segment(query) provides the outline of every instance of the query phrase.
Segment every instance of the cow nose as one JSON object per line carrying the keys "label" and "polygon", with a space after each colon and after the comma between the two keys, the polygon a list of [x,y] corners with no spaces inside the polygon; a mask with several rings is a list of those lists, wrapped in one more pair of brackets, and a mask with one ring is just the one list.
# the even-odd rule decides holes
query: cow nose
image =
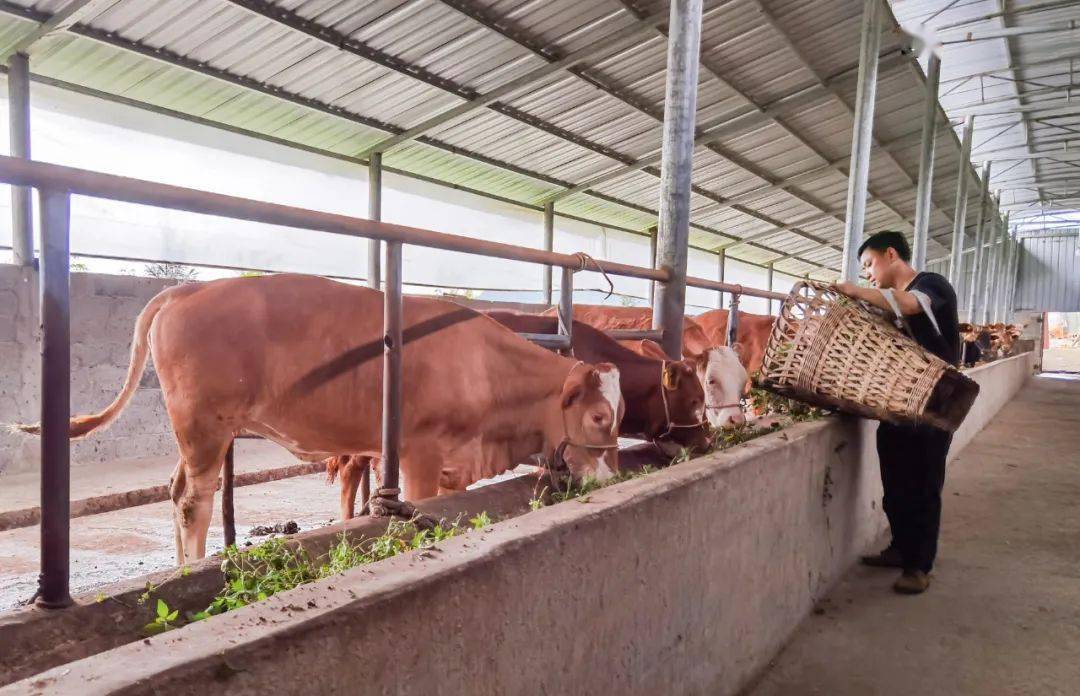
{"label": "cow nose", "polygon": [[728,416],[727,423],[728,425],[739,426],[744,425],[746,421],[744,415],[740,412]]}

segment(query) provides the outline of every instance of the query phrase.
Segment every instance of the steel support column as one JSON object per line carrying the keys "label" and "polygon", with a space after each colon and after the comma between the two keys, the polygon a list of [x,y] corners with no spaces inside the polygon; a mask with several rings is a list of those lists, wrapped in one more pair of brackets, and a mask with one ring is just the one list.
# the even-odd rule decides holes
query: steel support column
{"label": "steel support column", "polygon": [[661,172],[661,186],[657,265],[670,273],[670,280],[658,288],[653,307],[653,328],[665,331],[662,341],[665,352],[673,359],[681,359],[683,317],[685,309],[686,274],[688,250],[691,183],[702,15],[702,0],[672,0],[670,10]]}
{"label": "steel support column", "polygon": [[[767,290],[771,292],[773,291],[774,283],[774,264],[771,262],[767,264]],[[773,313],[773,298],[767,298],[767,314],[772,315]]]}
{"label": "steel support column", "polygon": [[[718,278],[719,282],[726,282],[726,250],[722,248],[718,252]],[[724,294],[722,291],[717,293],[717,308],[723,308]]]}
{"label": "steel support column", "polygon": [[69,589],[70,475],[70,449],[69,430],[70,408],[70,193],[43,189],[40,194],[42,230],[39,294],[41,329],[41,523],[40,527],[41,571],[36,601],[39,607],[60,608],[72,604]]}
{"label": "steel support column", "polygon": [[845,219],[845,235],[841,271],[842,280],[854,282],[859,278],[859,264],[857,251],[862,241],[869,180],[870,156],[873,145],[873,124],[877,82],[880,33],[881,0],[864,0],[860,48],[859,67]]}
{"label": "steel support column", "polygon": [[[563,267],[561,273],[560,293],[557,313],[558,321],[558,334],[568,337],[568,346],[572,346],[573,326],[573,305],[574,283],[574,269]],[[565,352],[569,355],[572,351],[572,347],[568,347]]]}
{"label": "steel support column", "polygon": [[998,277],[999,251],[998,247],[1000,240],[997,230],[1000,220],[996,204],[991,212],[993,225],[991,226],[988,234],[989,244],[987,248],[987,261],[985,281],[980,291],[982,298],[978,311],[979,323],[984,324],[989,322],[991,313],[992,293]]}
{"label": "steel support column", "polygon": [[929,231],[933,174],[936,142],[936,126],[938,107],[937,95],[940,76],[940,59],[936,53],[931,52],[928,64],[922,133],[919,176],[918,178],[914,232],[913,264],[916,270],[924,270]]}
{"label": "steel support column", "polygon": [[1018,239],[1015,228],[1010,235],[1012,252],[1006,296],[1004,303],[1005,315],[1005,322],[1011,321],[1015,308],[1015,293],[1017,284],[1021,246]]}
{"label": "steel support column", "polygon": [[[544,234],[544,251],[553,251],[554,233],[554,201],[550,201],[544,204],[543,216]],[[543,268],[543,303],[548,306],[552,306],[553,290],[553,267],[546,264]]]}
{"label": "steel support column", "polygon": [[[11,156],[26,159],[31,158],[29,57],[25,54],[17,53],[11,56],[8,63],[8,93],[10,142],[9,149]],[[11,186],[12,204],[12,238],[13,262],[17,265],[32,265],[34,256],[32,212],[32,193],[29,187]]]}
{"label": "steel support column", "polygon": [[1001,221],[999,233],[1000,238],[999,245],[998,277],[993,290],[993,304],[991,309],[994,322],[1004,321],[1004,310],[1003,306],[1008,277],[1011,250],[1010,245],[1007,212]]}
{"label": "steel support column", "polygon": [[[982,187],[980,192],[974,249],[972,253],[972,271],[968,281],[967,306],[967,314],[969,322],[975,323],[985,265],[982,261],[983,256],[982,251],[986,238],[984,234],[984,224],[987,216],[986,207],[989,197],[989,184],[992,162],[988,162],[983,165],[982,178]],[[958,264],[959,271],[954,282],[955,289],[964,283],[963,266],[963,255],[960,253]]]}
{"label": "steel support column", "polygon": [[[658,226],[653,226],[648,229],[649,239],[649,268],[657,268],[657,242]],[[657,281],[650,281],[649,286],[649,303],[651,307],[655,303]]]}
{"label": "steel support column", "polygon": [[402,342],[403,338],[402,321],[402,243],[398,241],[386,241],[385,248],[384,332],[383,402],[382,425],[381,489],[387,491],[388,496],[397,498],[399,487],[399,462],[402,431],[401,421],[402,401]]}
{"label": "steel support column", "polygon": [[955,289],[962,276],[963,251],[966,223],[968,190],[968,178],[970,166],[970,156],[974,123],[974,116],[968,116],[965,120],[963,132],[954,219],[951,258],[949,269],[949,281]]}
{"label": "steel support column", "polygon": [[[373,153],[369,160],[369,193],[368,218],[374,221],[381,221],[382,177],[382,153]],[[368,286],[379,291],[381,284],[381,244],[379,240],[371,239],[368,242]]]}

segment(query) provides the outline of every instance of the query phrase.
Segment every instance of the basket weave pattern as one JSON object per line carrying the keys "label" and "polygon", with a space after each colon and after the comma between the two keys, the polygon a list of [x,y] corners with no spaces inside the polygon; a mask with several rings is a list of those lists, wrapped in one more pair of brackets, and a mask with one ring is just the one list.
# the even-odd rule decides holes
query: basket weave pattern
{"label": "basket weave pattern", "polygon": [[944,361],[928,352],[893,326],[884,313],[864,303],[839,294],[826,284],[806,281],[796,284],[783,306],[771,333],[764,355],[761,376],[766,389],[818,406],[836,409],[875,419],[899,422],[918,422],[922,420],[927,403],[938,381],[949,367]]}

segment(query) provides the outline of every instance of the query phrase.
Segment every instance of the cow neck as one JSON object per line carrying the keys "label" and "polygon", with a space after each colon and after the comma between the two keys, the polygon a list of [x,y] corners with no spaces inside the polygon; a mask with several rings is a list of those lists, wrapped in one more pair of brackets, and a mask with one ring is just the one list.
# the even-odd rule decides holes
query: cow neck
{"label": "cow neck", "polygon": [[552,411],[560,412],[562,387],[568,374],[576,361],[566,359],[525,341],[516,340],[503,346],[497,366],[490,366],[488,378],[492,394],[491,414],[495,421],[491,426],[504,435],[515,456],[522,460],[537,452],[536,442],[544,440],[552,429]]}

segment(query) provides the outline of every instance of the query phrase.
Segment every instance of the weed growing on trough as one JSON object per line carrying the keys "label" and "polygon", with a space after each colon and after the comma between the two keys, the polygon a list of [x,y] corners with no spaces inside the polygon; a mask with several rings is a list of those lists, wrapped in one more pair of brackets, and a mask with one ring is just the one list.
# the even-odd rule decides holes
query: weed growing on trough
{"label": "weed growing on trough", "polygon": [[[469,531],[483,529],[494,522],[485,510],[463,523],[460,518],[448,526],[438,526],[433,529],[419,529],[412,522],[391,520],[385,534],[353,542],[343,533],[329,550],[323,562],[317,565],[302,547],[290,543],[283,537],[275,537],[257,546],[242,551],[234,545],[225,549],[222,570],[225,576],[225,585],[207,608],[187,615],[189,622],[197,621],[260,601],[280,592],[336,575],[358,566],[372,563],[411,551],[431,549],[439,542]],[[154,619],[143,628],[147,634],[157,634],[174,628],[180,610],[170,610],[166,602],[158,598]],[[157,587],[149,586],[140,603],[145,602]]]}

